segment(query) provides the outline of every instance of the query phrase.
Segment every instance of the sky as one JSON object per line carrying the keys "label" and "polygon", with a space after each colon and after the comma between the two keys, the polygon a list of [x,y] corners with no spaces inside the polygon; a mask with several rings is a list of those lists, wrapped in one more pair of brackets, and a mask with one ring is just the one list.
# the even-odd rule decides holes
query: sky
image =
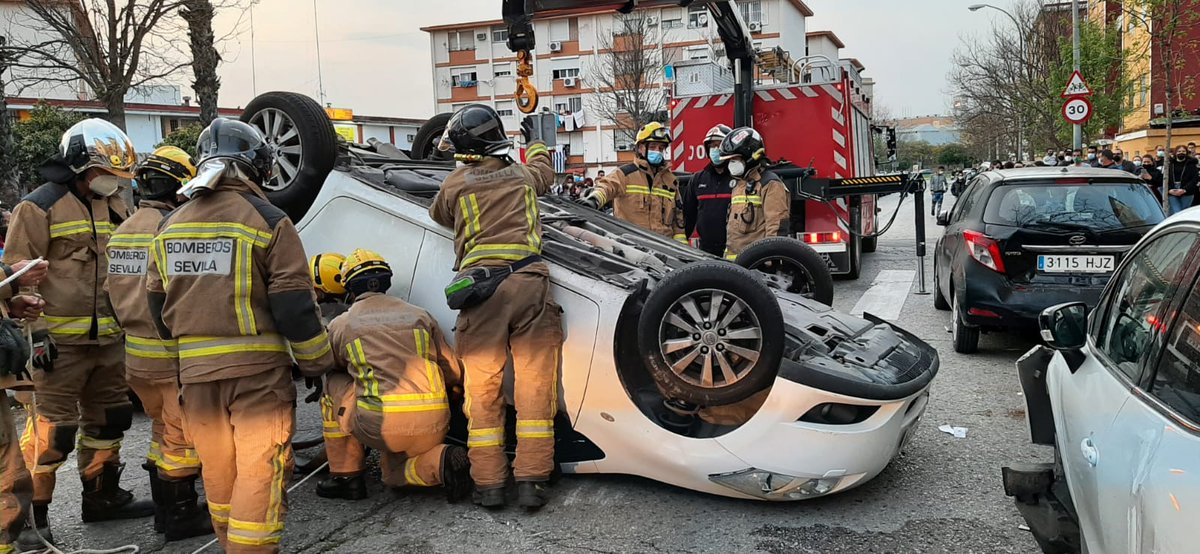
{"label": "sky", "polygon": [[[242,30],[223,45],[221,107],[240,107],[258,93],[274,90],[302,92],[317,98],[322,83],[327,103],[367,115],[424,118],[434,115],[429,35],[419,30],[423,26],[500,18],[499,0],[260,0],[253,10],[253,42],[249,14],[219,13],[215,26],[220,34]],[[974,0],[805,0],[816,15],[808,19],[808,31],[833,30],[846,44],[842,57],[857,57],[867,68],[865,75],[876,79],[876,103],[887,107],[897,118],[948,113],[946,77],[953,51],[965,37],[981,36],[993,22],[1003,23],[1004,15],[990,9],[972,13],[967,8]],[[320,35],[320,73],[314,32]],[[1010,0],[992,2],[1008,8]]]}

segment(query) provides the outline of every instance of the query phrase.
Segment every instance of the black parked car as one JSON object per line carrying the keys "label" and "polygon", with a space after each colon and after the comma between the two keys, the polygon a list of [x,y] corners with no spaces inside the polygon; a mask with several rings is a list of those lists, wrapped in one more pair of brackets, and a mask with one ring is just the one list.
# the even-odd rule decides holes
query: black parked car
{"label": "black parked car", "polygon": [[1125,252],[1165,216],[1159,202],[1138,177],[1116,169],[1070,168],[1029,168],[987,172],[976,177],[951,209],[938,215],[938,224],[947,228],[935,247],[934,298],[936,308],[953,311],[953,341],[956,352],[969,353],[976,351],[981,329],[1037,329],[1037,315],[1049,306],[1071,301],[1082,301],[1092,308]]}

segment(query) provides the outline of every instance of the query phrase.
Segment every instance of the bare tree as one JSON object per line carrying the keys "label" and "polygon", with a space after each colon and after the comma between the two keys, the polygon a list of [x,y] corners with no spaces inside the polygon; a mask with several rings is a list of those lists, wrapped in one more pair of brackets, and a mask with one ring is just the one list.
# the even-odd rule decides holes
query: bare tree
{"label": "bare tree", "polygon": [[20,192],[20,182],[17,172],[14,153],[15,149],[11,117],[7,108],[6,78],[9,62],[7,54],[2,47],[8,42],[6,37],[0,36],[0,193],[15,193]]}
{"label": "bare tree", "polygon": [[183,0],[184,5],[179,13],[187,24],[190,49],[192,54],[193,86],[200,109],[200,119],[203,126],[211,123],[218,115],[218,100],[220,80],[217,74],[217,67],[221,60],[220,55],[215,46],[216,39],[212,24],[216,12],[211,0]]}
{"label": "bare tree", "polygon": [[598,93],[589,97],[589,110],[603,119],[616,125],[618,132],[632,137],[637,129],[650,122],[659,120],[667,106],[669,91],[662,82],[663,67],[673,62],[672,54],[661,48],[662,38],[656,27],[649,25],[643,13],[616,16],[613,35],[602,34],[598,39],[598,48],[603,53],[595,57],[587,77]]}
{"label": "bare tree", "polygon": [[3,47],[13,72],[12,81],[21,87],[51,83],[86,86],[107,109],[109,120],[121,128],[125,128],[125,96],[131,89],[163,79],[187,65],[189,61],[176,55],[161,23],[186,2],[179,0],[78,0],[24,0],[25,10],[18,10],[19,15],[8,18],[9,43]]}

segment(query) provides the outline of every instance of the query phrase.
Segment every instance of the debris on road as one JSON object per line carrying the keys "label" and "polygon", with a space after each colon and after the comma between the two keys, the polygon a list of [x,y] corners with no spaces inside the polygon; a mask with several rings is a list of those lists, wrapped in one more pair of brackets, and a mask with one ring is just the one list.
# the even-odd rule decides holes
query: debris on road
{"label": "debris on road", "polygon": [[968,428],[943,424],[938,427],[939,431],[952,435],[957,438],[966,438],[968,430]]}

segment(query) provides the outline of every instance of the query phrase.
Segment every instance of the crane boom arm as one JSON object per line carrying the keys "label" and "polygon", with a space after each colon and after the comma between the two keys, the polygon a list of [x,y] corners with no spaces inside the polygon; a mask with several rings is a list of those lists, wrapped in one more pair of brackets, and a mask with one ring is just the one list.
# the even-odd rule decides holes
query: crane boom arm
{"label": "crane boom arm", "polygon": [[735,73],[735,115],[734,126],[748,126],[752,124],[753,76],[755,53],[748,29],[735,2],[731,0],[503,0],[502,13],[508,32],[507,47],[518,55],[519,62],[525,68],[518,67],[518,91],[518,108],[529,114],[537,108],[536,91],[527,79],[532,75],[532,52],[536,45],[533,21],[537,18],[544,18],[574,14],[614,11],[627,14],[636,9],[663,7],[685,7],[703,4],[709,11]]}

